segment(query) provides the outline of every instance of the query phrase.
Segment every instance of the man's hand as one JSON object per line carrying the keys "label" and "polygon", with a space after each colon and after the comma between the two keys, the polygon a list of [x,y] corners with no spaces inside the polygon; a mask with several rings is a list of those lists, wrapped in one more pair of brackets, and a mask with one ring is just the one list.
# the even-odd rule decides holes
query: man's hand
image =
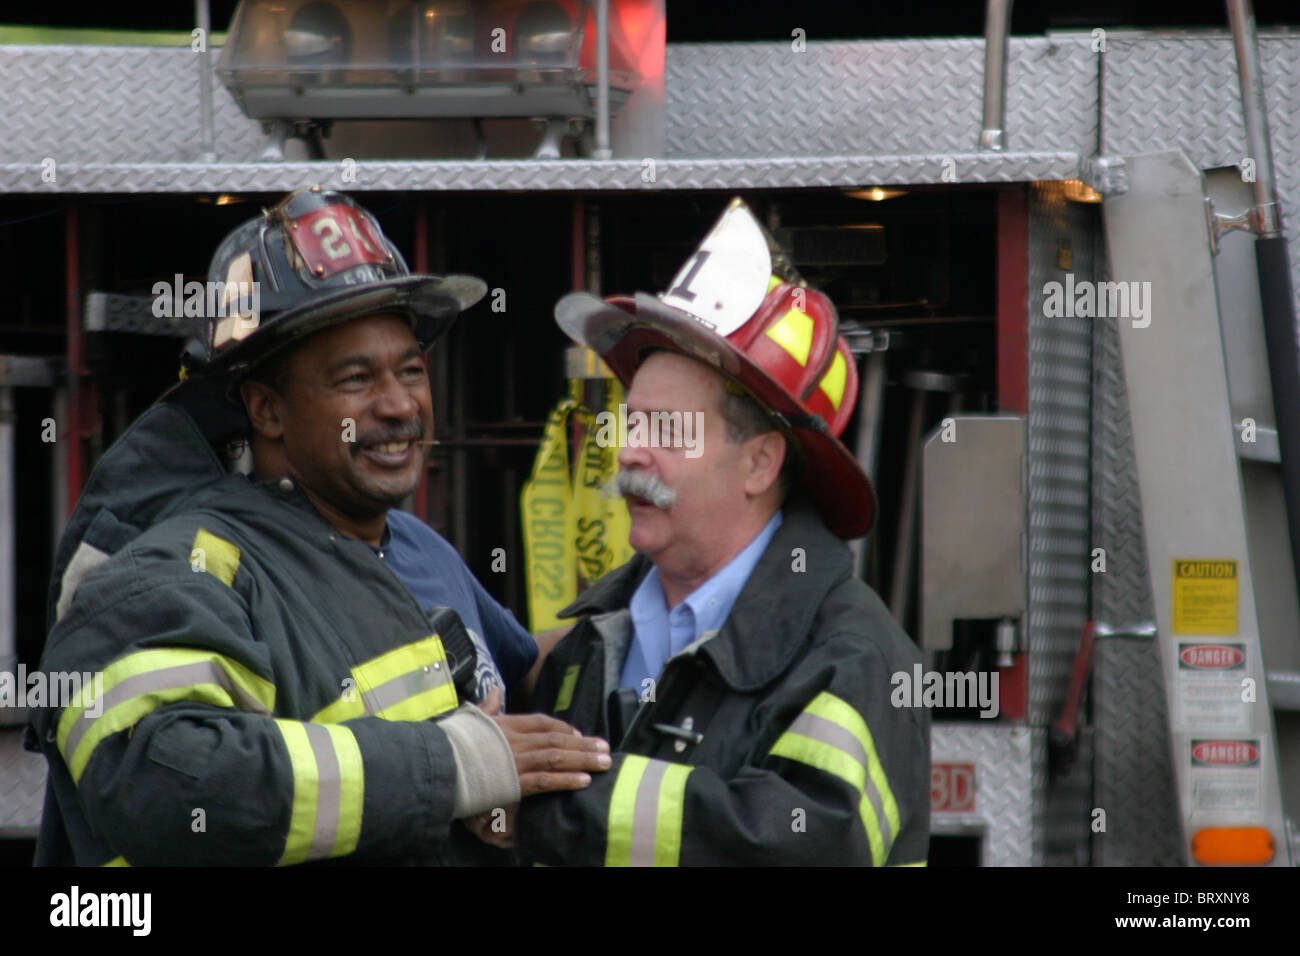
{"label": "man's hand", "polygon": [[[502,694],[499,688],[492,688],[478,706],[483,713],[494,718],[505,735],[515,757],[522,798],[544,792],[582,789],[590,784],[589,772],[601,772],[611,767],[608,742],[596,737],[585,737],[577,730],[564,722],[541,714],[501,715]],[[462,821],[465,827],[484,842],[501,847],[515,846],[516,805],[494,809]]]}
{"label": "man's hand", "polygon": [[498,715],[494,716],[514,753],[522,798],[543,792],[582,789],[591,783],[589,772],[600,772],[610,768],[609,743],[597,737],[584,737],[573,727],[552,717],[539,714],[517,715]]}
{"label": "man's hand", "polygon": [[521,787],[521,798],[548,791],[583,789],[591,783],[586,771],[601,772],[612,766],[607,742],[600,738],[582,736],[579,731],[564,722],[541,714],[501,715],[502,693],[495,686],[478,706],[486,714],[493,717],[505,734],[514,754]]}

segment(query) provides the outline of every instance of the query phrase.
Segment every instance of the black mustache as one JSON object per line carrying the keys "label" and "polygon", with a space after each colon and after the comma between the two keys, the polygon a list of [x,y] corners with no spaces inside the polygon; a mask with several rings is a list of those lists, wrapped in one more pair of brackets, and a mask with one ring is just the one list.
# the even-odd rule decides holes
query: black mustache
{"label": "black mustache", "polygon": [[409,441],[417,441],[424,436],[423,424],[417,421],[406,426],[394,429],[373,430],[358,436],[356,440],[350,446],[351,455],[355,458],[367,447],[394,442]]}

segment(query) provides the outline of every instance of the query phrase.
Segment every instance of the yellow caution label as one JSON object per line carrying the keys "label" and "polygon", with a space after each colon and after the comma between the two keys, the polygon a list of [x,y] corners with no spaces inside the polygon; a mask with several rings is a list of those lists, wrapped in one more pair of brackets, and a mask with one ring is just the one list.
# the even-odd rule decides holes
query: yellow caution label
{"label": "yellow caution label", "polygon": [[1202,559],[1178,559],[1173,562],[1173,588],[1172,629],[1174,634],[1215,635],[1238,635],[1238,562],[1234,560]]}

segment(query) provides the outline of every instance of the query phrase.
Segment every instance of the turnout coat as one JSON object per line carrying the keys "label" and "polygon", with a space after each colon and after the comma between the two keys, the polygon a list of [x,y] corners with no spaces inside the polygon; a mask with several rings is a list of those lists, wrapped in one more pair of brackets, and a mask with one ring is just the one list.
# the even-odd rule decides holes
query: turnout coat
{"label": "turnout coat", "polygon": [[33,713],[30,740],[48,757],[50,773],[36,863],[56,865],[270,865],[339,858],[402,863],[501,862],[504,856],[453,826],[452,820],[518,800],[518,782],[509,745],[493,721],[458,699],[438,627],[445,617],[426,615],[407,588],[366,544],[338,534],[289,480],[259,483],[225,472],[198,423],[185,410],[164,400],[146,411],[98,464],[60,545],[50,603],[52,626],[41,665],[48,672],[98,672],[103,682],[76,701],[57,701]]}
{"label": "turnout coat", "polygon": [[[929,843],[929,714],[925,709],[891,705],[891,677],[910,673],[921,655],[871,588],[853,575],[851,555],[806,502],[794,500],[720,631],[709,632],[668,661],[654,685],[637,690],[640,704],[614,754],[614,766],[582,791],[529,798],[520,809],[516,836],[524,854],[543,864],[634,865],[817,864],[924,865]],[[589,734],[608,735],[617,728],[617,704],[612,704],[632,636],[629,601],[651,564],[641,555],[599,581],[562,614],[580,618],[543,664],[533,704]]]}

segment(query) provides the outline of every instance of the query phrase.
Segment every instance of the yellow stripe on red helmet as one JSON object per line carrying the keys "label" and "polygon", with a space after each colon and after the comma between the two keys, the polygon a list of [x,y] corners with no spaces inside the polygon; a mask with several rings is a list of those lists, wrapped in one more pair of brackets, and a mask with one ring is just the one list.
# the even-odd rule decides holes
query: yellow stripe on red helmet
{"label": "yellow stripe on red helmet", "polygon": [[807,366],[812,344],[814,325],[813,319],[804,312],[797,309],[790,309],[783,317],[767,329],[765,334],[776,342],[802,366]]}
{"label": "yellow stripe on red helmet", "polygon": [[819,384],[820,389],[830,401],[833,407],[838,411],[844,396],[847,378],[847,368],[845,360],[841,352],[837,351],[826,373],[822,378]]}

